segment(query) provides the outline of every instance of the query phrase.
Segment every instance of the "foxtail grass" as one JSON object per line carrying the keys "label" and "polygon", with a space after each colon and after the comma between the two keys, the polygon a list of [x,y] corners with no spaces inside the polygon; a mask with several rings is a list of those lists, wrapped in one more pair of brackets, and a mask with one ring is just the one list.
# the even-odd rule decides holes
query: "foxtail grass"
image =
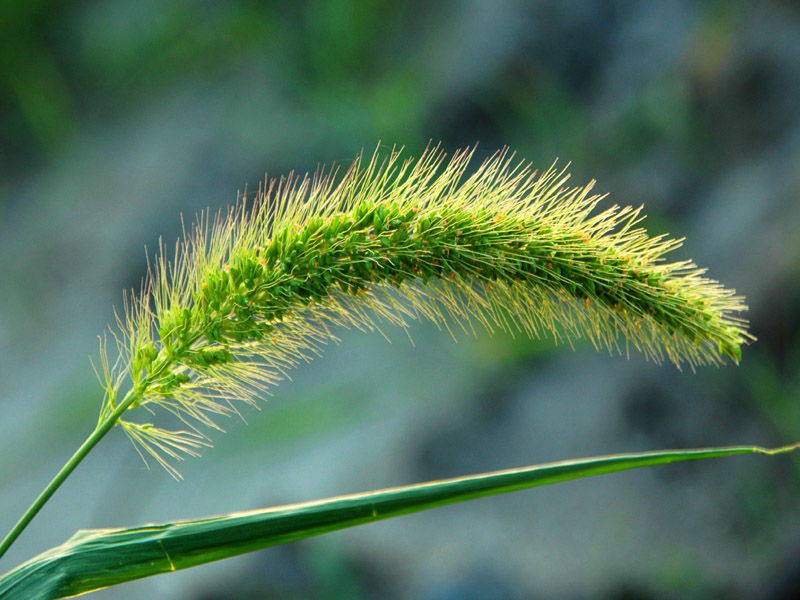
{"label": "foxtail grass", "polygon": [[[359,158],[344,172],[320,170],[316,175],[267,181],[252,200],[243,199],[223,215],[202,214],[173,248],[162,247],[140,292],[129,296],[108,343],[102,342],[97,372],[106,393],[95,430],[33,504],[0,546],[1,555],[80,461],[113,426],[121,425],[144,458],[151,456],[177,478],[174,462],[208,445],[207,428],[218,428],[219,417],[237,413],[241,404],[254,404],[293,367],[318,355],[343,326],[373,331],[388,326],[407,328],[413,320],[426,319],[453,332],[502,329],[571,344],[584,338],[596,347],[626,354],[633,349],[656,361],[668,360],[680,367],[741,360],[741,347],[752,339],[740,314],[746,308],[741,297],[711,279],[690,260],[668,262],[664,258],[682,242],[664,235],[650,236],[641,226],[642,208],[607,206],[603,196],[592,193],[594,182],[570,188],[566,171],[555,166],[540,173],[504,150],[471,171],[472,150],[459,151],[450,159],[434,147],[414,161],[396,151]],[[174,427],[150,422],[158,412],[168,412],[184,424]]]}
{"label": "foxtail grass", "polygon": [[[597,347],[628,353],[632,347],[652,359],[694,366],[741,358],[741,346],[751,338],[738,314],[745,309],[742,298],[710,279],[691,261],[666,262],[663,256],[681,245],[681,240],[649,235],[640,225],[642,209],[614,206],[598,209],[603,197],[592,193],[593,183],[569,188],[567,171],[553,167],[541,173],[502,151],[468,175],[472,150],[461,151],[448,161],[442,152],[433,148],[414,161],[397,152],[357,159],[340,178],[335,171],[269,181],[250,203],[243,199],[224,216],[202,215],[171,253],[162,248],[142,292],[130,298],[115,337],[120,357],[112,367],[103,350],[102,377],[106,393],[101,422],[124,404],[127,411],[117,420],[137,446],[177,476],[172,460],[197,453],[208,441],[200,427],[217,427],[217,416],[237,412],[236,402],[254,403],[292,367],[318,354],[342,326],[373,330],[386,325],[405,327],[420,317],[445,328],[472,331],[476,326],[550,336],[567,344],[584,337]],[[185,422],[186,429],[170,430],[128,417],[139,408],[166,410]],[[123,385],[130,391],[123,402],[118,401]]]}

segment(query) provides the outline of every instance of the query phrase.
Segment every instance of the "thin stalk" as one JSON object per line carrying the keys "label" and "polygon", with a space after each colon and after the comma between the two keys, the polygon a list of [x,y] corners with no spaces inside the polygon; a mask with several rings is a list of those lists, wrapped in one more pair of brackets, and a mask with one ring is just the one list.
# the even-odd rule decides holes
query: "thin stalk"
{"label": "thin stalk", "polygon": [[105,420],[101,422],[65,464],[31,505],[0,544],[0,559],[26,527],[65,480],[92,449],[116,423],[120,417],[139,396],[131,390],[110,416]]}

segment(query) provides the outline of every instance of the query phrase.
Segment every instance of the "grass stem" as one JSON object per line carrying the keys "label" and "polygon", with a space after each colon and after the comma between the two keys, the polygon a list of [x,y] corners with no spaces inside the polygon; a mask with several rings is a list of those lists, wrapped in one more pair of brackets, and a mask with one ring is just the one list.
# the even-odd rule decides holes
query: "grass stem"
{"label": "grass stem", "polygon": [[0,559],[2,557],[31,521],[71,473],[85,457],[113,426],[136,398],[135,394],[129,392],[111,415],[100,423],[53,478],[6,536],[0,544]]}

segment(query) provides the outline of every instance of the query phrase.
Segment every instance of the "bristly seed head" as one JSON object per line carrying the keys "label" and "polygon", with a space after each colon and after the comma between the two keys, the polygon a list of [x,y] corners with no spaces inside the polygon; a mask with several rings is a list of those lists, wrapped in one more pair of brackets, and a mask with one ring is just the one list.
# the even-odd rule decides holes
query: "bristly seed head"
{"label": "bristly seed head", "polygon": [[593,185],[565,188],[568,174],[552,167],[540,175],[503,150],[467,176],[472,150],[459,151],[448,163],[440,149],[429,149],[417,160],[406,159],[396,150],[382,160],[377,152],[368,160],[357,159],[341,178],[333,170],[322,176],[269,180],[249,207],[243,199],[224,216],[201,215],[192,232],[177,244],[170,262],[163,247],[142,292],[129,301],[116,338],[122,358],[111,368],[103,350],[106,394],[102,416],[114,411],[124,375],[130,380],[130,407],[163,408],[183,421],[189,429],[175,431],[119,419],[134,442],[177,476],[169,460],[195,454],[207,441],[197,426],[216,427],[214,416],[238,412],[232,401],[253,402],[295,365],[318,354],[337,326],[375,329],[381,322],[406,328],[410,319],[426,318],[448,329],[454,325],[469,331],[474,322],[493,328],[521,330],[534,337],[547,332],[557,341],[586,338],[596,346],[621,351],[632,346],[657,362],[665,357],[677,365],[718,363],[726,356],[738,363],[742,345],[751,340],[745,321],[734,315],[746,309],[741,298],[708,278],[690,261],[667,263],[662,258],[682,242],[661,236],[651,237],[640,227],[641,209],[613,206],[596,212],[601,197],[589,194]]}

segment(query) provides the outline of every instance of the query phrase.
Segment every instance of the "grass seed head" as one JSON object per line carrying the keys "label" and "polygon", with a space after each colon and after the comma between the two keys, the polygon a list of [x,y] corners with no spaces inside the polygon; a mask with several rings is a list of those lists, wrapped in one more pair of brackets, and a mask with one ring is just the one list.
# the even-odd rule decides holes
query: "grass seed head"
{"label": "grass seed head", "polygon": [[372,330],[386,324],[406,328],[411,320],[428,319],[440,326],[471,331],[476,324],[489,329],[520,330],[531,336],[550,335],[558,342],[586,338],[596,347],[619,351],[633,346],[649,358],[694,366],[741,359],[741,346],[752,339],[738,313],[746,309],[741,298],[709,278],[690,261],[665,262],[664,257],[682,241],[649,234],[640,226],[641,208],[611,206],[599,210],[602,197],[591,193],[593,184],[569,188],[565,170],[552,167],[540,174],[504,150],[468,173],[472,150],[459,151],[449,160],[435,147],[413,161],[398,151],[357,159],[341,177],[335,170],[309,177],[291,176],[264,184],[252,204],[242,200],[222,216],[201,215],[190,233],[176,245],[170,261],[163,246],[142,292],[129,300],[115,336],[121,357],[112,373],[104,356],[105,415],[112,409],[125,374],[136,398],[130,407],[163,408],[184,423],[187,429],[170,430],[122,419],[122,425],[137,445],[165,466],[178,456],[195,453],[206,443],[201,426],[216,427],[215,416],[237,413],[236,401],[252,403],[291,368],[318,355],[340,326]]}

